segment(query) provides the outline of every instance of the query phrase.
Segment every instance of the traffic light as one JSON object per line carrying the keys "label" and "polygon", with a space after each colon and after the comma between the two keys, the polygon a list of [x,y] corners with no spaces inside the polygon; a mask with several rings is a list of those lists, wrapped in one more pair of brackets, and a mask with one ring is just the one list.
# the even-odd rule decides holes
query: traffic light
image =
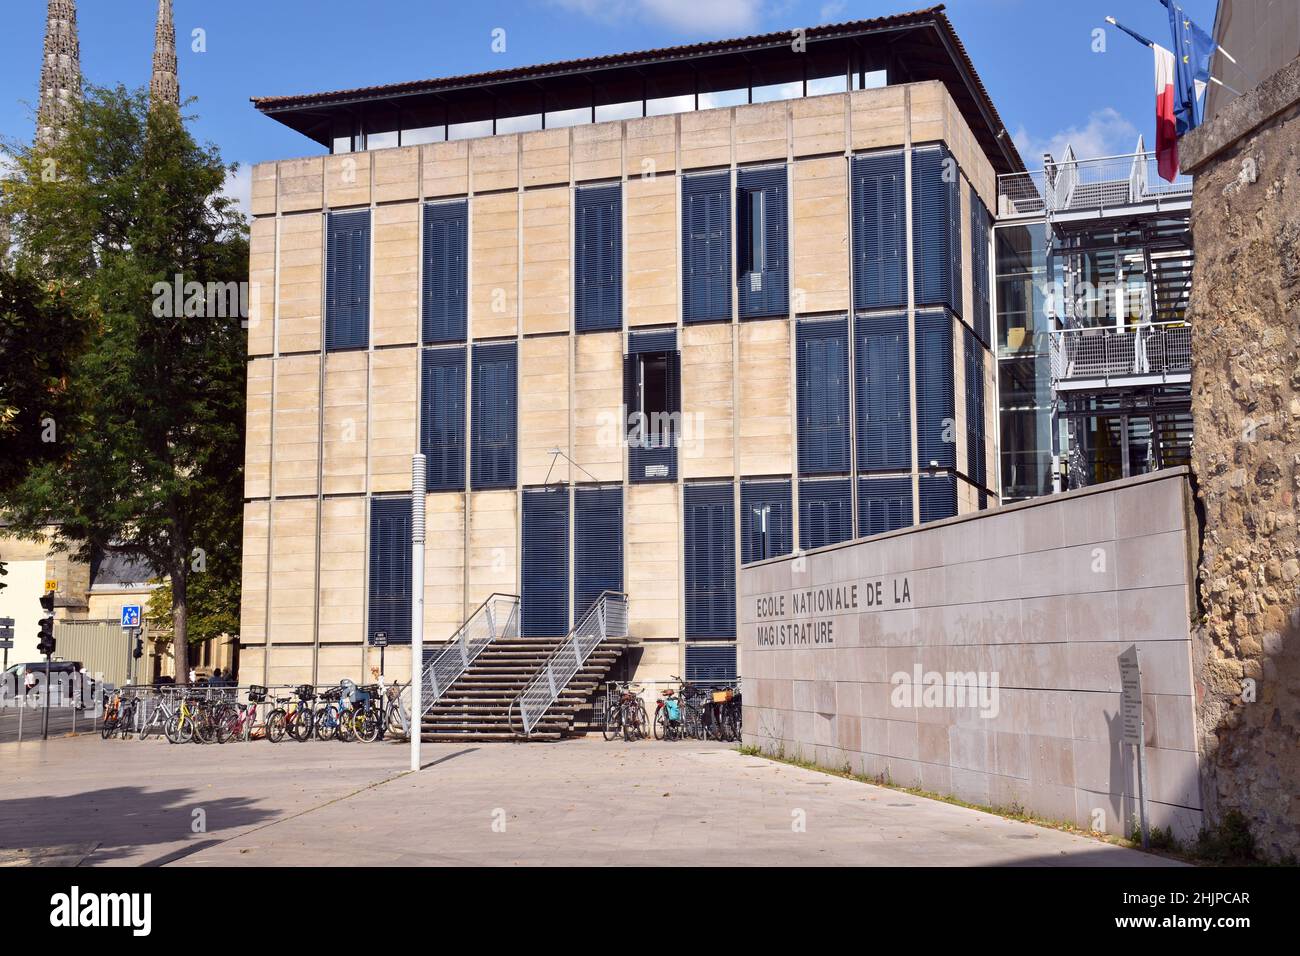
{"label": "traffic light", "polygon": [[143,641],[141,637],[137,636],[132,654],[135,659],[140,659],[143,655]]}
{"label": "traffic light", "polygon": [[41,607],[48,614],[39,621],[38,644],[38,653],[47,657],[54,655],[56,646],[53,632],[54,628],[54,619],[52,615],[55,597],[54,592],[48,592],[40,598]]}

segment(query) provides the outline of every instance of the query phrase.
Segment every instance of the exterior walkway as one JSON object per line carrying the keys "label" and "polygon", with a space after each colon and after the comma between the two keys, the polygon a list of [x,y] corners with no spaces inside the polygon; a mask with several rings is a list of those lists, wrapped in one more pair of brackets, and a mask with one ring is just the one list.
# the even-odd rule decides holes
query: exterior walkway
{"label": "exterior walkway", "polygon": [[79,737],[0,746],[7,783],[0,797],[0,864],[308,865],[346,862],[385,865],[737,864],[742,865],[1166,865],[1170,861],[1088,839],[740,754],[723,744],[608,743],[590,738],[555,744],[426,744],[426,768],[418,775],[403,774],[409,752],[399,744],[265,743],[201,746]]}

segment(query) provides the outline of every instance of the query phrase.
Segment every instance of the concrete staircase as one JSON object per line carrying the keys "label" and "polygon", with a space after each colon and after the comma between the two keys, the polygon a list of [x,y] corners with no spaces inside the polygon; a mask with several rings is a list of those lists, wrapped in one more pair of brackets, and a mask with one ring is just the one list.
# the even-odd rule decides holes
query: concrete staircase
{"label": "concrete staircase", "polygon": [[[547,638],[502,637],[490,643],[429,711],[422,722],[422,740],[432,742],[479,741],[511,741],[524,739],[519,712],[513,707],[516,697],[567,637]],[[546,714],[528,740],[554,740],[587,730],[592,699],[630,643],[627,638],[607,638],[598,646]]]}

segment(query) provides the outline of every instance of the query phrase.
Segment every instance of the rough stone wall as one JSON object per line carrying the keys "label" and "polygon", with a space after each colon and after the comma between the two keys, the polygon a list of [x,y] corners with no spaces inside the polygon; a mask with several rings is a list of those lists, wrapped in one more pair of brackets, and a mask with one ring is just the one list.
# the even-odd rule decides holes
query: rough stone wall
{"label": "rough stone wall", "polygon": [[1209,159],[1198,157],[1192,218],[1196,256],[1190,311],[1193,325],[1193,471],[1204,523],[1198,585],[1203,615],[1195,643],[1200,749],[1206,759],[1204,805],[1211,824],[1236,808],[1246,817],[1261,853],[1275,860],[1300,854],[1300,542],[1296,530],[1300,511],[1300,105],[1294,105],[1244,133],[1258,117],[1239,110],[1237,131],[1218,122],[1197,132],[1191,146]]}

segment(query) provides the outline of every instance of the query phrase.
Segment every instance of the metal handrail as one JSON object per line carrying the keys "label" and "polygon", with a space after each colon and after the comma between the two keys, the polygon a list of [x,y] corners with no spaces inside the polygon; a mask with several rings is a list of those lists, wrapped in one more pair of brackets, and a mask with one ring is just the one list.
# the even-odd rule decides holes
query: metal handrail
{"label": "metal handrail", "polygon": [[1078,327],[1053,330],[1050,335],[1051,373],[1053,384],[1075,380],[1102,380],[1108,384],[1112,379],[1189,374],[1191,369],[1191,326],[1183,322],[1166,322],[1123,327]]}
{"label": "metal handrail", "polygon": [[608,590],[601,593],[570,632],[568,637],[550,656],[516,698],[512,706],[518,708],[525,735],[530,734],[576,674],[581,670],[592,653],[602,642],[611,637],[626,637],[628,632],[627,594]]}
{"label": "metal handrail", "polygon": [[[501,637],[517,637],[519,633],[520,609],[520,596],[494,592],[479,606],[423,668],[422,675],[421,718],[425,715],[491,643]],[[402,703],[410,712],[410,687],[404,692]]]}
{"label": "metal handrail", "polygon": [[1166,200],[1191,198],[1192,179],[1181,175],[1172,183],[1158,178],[1156,153],[1146,151],[1080,160],[1069,150],[1062,159],[1048,163],[1044,169],[998,175],[999,218],[1010,218],[1078,211],[1089,211]]}

